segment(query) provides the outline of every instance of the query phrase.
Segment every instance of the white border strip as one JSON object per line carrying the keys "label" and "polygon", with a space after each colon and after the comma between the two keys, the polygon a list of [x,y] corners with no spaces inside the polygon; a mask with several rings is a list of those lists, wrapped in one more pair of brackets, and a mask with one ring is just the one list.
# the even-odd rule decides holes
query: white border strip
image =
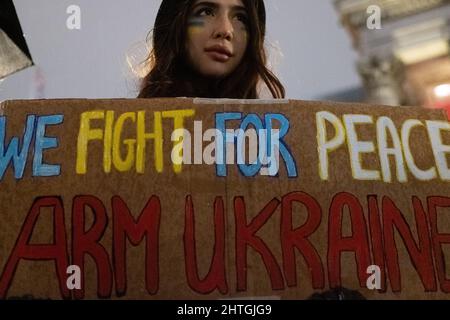
{"label": "white border strip", "polygon": [[200,98],[194,98],[193,101],[194,104],[287,104],[289,103],[289,99],[222,99]]}

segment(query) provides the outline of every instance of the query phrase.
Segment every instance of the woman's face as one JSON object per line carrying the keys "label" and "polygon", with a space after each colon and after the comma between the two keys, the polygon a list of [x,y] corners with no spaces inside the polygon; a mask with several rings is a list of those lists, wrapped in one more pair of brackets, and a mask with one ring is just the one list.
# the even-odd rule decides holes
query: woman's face
{"label": "woman's face", "polygon": [[242,60],[246,50],[248,42],[248,16],[244,5],[241,0],[196,0],[193,5],[188,18],[187,43],[187,50],[189,62],[194,69],[204,76],[218,78],[224,77],[233,72]]}

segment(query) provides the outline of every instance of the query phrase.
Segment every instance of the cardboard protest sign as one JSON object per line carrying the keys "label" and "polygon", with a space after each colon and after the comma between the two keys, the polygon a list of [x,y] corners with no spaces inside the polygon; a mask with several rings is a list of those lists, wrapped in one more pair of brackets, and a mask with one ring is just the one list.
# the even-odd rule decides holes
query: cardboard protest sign
{"label": "cardboard protest sign", "polygon": [[37,298],[215,299],[249,297],[266,297],[286,299],[306,299],[314,293],[340,286],[359,291],[369,299],[423,299],[446,298],[450,288],[447,270],[450,257],[450,171],[448,163],[450,150],[450,125],[442,111],[322,102],[286,101],[243,101],[187,99],[150,99],[146,100],[48,100],[3,102],[0,109],[0,295],[1,299],[31,295]]}

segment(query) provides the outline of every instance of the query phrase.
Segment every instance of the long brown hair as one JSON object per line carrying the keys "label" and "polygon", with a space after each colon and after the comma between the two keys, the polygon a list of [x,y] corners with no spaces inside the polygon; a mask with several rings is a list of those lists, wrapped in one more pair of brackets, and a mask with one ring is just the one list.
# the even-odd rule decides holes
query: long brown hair
{"label": "long brown hair", "polygon": [[253,99],[258,98],[257,88],[260,81],[264,82],[274,98],[285,98],[285,89],[279,80],[266,66],[267,59],[264,47],[265,29],[265,9],[263,0],[242,0],[248,12],[249,22],[248,26],[250,38],[246,52],[240,64],[230,75],[221,79],[206,79],[191,69],[190,65],[186,61],[186,33],[189,11],[195,0],[163,0],[156,19],[153,31],[153,49],[147,61],[150,65],[150,71],[143,80],[138,98],[167,97],[175,97],[179,96],[194,97]]}

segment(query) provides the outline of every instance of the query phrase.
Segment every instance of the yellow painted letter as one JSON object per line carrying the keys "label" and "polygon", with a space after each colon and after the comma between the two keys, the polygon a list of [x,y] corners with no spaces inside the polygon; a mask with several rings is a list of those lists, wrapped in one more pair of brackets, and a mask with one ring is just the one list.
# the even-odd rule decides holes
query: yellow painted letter
{"label": "yellow painted letter", "polygon": [[440,178],[444,181],[450,181],[450,170],[448,166],[447,156],[450,152],[450,145],[444,144],[442,138],[441,131],[450,131],[450,123],[442,121],[426,121],[429,136],[433,151],[434,156]]}
{"label": "yellow painted letter", "polygon": [[144,173],[145,165],[145,161],[146,139],[154,139],[154,151],[155,167],[157,172],[160,173],[163,171],[163,138],[162,121],[161,112],[154,112],[153,133],[146,133],[145,111],[139,111],[137,118],[137,134],[136,169],[137,173]]}
{"label": "yellow painted letter", "polygon": [[[389,159],[390,155],[394,156],[396,166],[396,170],[397,180],[400,182],[407,182],[407,177],[404,162],[402,150],[402,144],[397,130],[394,123],[390,118],[386,117],[380,117],[377,121],[377,131],[378,151],[381,165],[383,181],[386,182],[392,182],[392,177]],[[387,146],[388,134],[389,134],[392,140],[393,147],[391,148]]]}
{"label": "yellow painted letter", "polygon": [[[162,114],[163,118],[174,118],[174,133],[178,130],[184,130],[184,118],[191,117],[195,115],[195,110],[191,109],[185,109],[187,110],[182,110],[164,111]],[[177,140],[172,139],[173,143],[173,148],[176,149],[176,155],[177,153],[182,160],[183,157],[183,136],[177,136]],[[182,161],[173,161],[173,169],[175,173],[180,173],[182,170]],[[173,150],[172,155],[174,154],[174,150]],[[174,137],[172,134],[172,138]]]}
{"label": "yellow painted letter", "polygon": [[113,162],[116,169],[121,172],[125,172],[130,170],[135,162],[135,151],[134,147],[136,143],[136,139],[127,139],[122,142],[127,146],[127,151],[126,155],[125,160],[122,159],[121,154],[121,137],[123,126],[125,121],[129,119],[134,122],[136,122],[136,114],[133,112],[129,112],[127,113],[123,113],[118,119],[114,127],[113,146]]}
{"label": "yellow painted letter", "polygon": [[[345,142],[345,131],[343,126],[339,118],[332,113],[325,111],[316,113],[317,140],[318,144],[319,166],[319,175],[322,180],[328,180],[329,176],[329,169],[328,156],[329,152],[336,150],[339,147]],[[332,123],[335,131],[335,136],[329,140],[327,139],[326,122]]]}
{"label": "yellow painted letter", "polygon": [[375,151],[375,147],[373,142],[366,141],[362,141],[358,140],[358,136],[356,132],[355,125],[358,124],[373,124],[373,120],[371,116],[367,115],[357,115],[352,114],[350,115],[344,115],[344,121],[347,134],[352,172],[354,179],[361,180],[380,180],[380,172],[375,170],[368,170],[362,168],[361,153],[371,153]]}
{"label": "yellow painted letter", "polygon": [[437,172],[435,167],[432,167],[426,171],[418,168],[413,157],[410,146],[410,137],[412,128],[417,127],[424,127],[424,124],[420,121],[416,119],[410,119],[405,121],[402,127],[402,131],[401,135],[405,158],[407,164],[410,172],[419,180],[424,181],[434,180],[437,176]]}
{"label": "yellow painted letter", "polygon": [[90,140],[103,140],[103,129],[90,129],[90,120],[100,120],[104,119],[105,115],[105,111],[93,111],[91,112],[84,112],[81,116],[80,126],[77,143],[77,151],[76,174],[86,174],[87,168],[87,147]]}

